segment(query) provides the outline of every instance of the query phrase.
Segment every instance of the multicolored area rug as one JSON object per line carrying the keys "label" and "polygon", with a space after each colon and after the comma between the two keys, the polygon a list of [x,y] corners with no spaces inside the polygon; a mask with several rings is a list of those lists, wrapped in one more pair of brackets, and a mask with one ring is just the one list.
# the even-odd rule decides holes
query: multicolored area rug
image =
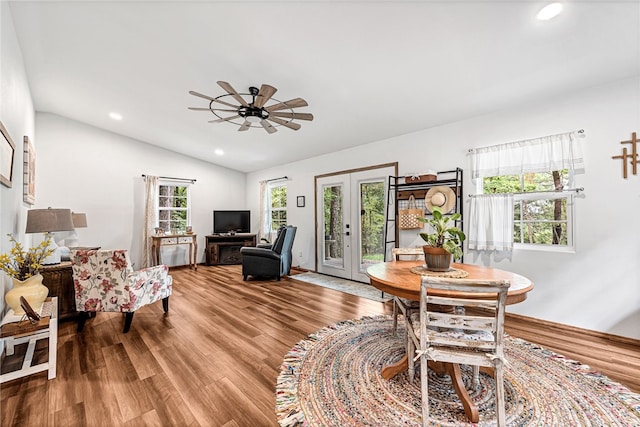
{"label": "multicolored area rug", "polygon": [[[387,381],[380,376],[381,368],[400,359],[404,353],[403,331],[400,327],[396,335],[392,333],[391,316],[375,316],[341,322],[318,331],[296,345],[285,357],[276,387],[276,411],[280,426],[421,426],[419,368],[414,382],[410,384],[406,371]],[[509,337],[506,341],[506,354],[509,365],[505,371],[506,409],[509,426],[640,426],[640,395],[577,362],[523,340]],[[429,379],[431,416],[433,425],[451,426],[470,425],[448,377],[432,373]],[[469,386],[472,373],[463,366],[463,378],[480,413],[480,426],[495,425],[493,379],[481,373],[480,386],[475,390]]]}

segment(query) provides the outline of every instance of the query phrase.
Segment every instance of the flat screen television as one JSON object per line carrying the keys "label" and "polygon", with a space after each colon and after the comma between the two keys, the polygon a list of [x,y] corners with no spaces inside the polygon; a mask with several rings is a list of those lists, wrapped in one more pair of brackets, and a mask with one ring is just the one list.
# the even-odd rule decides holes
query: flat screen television
{"label": "flat screen television", "polygon": [[250,233],[250,210],[213,210],[213,234],[220,234],[233,232],[238,233]]}

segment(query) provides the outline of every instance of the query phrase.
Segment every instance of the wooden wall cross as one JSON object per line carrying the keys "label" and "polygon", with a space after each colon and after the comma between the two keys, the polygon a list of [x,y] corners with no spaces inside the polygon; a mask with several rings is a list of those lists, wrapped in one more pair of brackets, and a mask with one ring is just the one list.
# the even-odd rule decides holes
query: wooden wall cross
{"label": "wooden wall cross", "polygon": [[632,139],[628,141],[621,141],[621,144],[631,144],[631,154],[629,154],[625,146],[622,151],[622,155],[612,156],[612,159],[622,159],[623,163],[623,178],[627,179],[628,173],[628,161],[631,165],[633,175],[637,175],[637,166],[640,162],[638,159],[638,155],[637,140],[636,132],[632,132]]}

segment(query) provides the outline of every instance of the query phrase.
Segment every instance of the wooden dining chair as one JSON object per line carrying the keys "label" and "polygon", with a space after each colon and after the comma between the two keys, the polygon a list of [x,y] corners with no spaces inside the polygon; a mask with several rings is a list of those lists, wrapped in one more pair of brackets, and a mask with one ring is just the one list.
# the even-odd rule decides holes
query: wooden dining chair
{"label": "wooden dining chair", "polygon": [[[400,297],[394,296],[393,299],[394,303],[393,310],[393,331],[395,335],[397,329],[398,317],[399,312],[402,312],[403,316],[406,317],[408,313],[419,308],[419,302]],[[393,261],[401,261],[406,260],[406,257],[410,257],[411,260],[424,259],[424,253],[421,247],[419,248],[393,248],[392,253]]]}
{"label": "wooden dining chair", "polygon": [[[409,358],[409,370],[411,381],[413,378],[414,360],[419,359],[421,383],[423,426],[429,425],[428,382],[428,366],[430,361],[443,363],[444,370],[452,377],[453,386],[464,394],[463,405],[471,422],[478,422],[478,410],[466,403],[471,401],[463,384],[455,380],[456,374],[460,364],[491,368],[484,372],[493,374],[495,385],[497,425],[506,426],[505,401],[503,375],[505,360],[503,346],[505,305],[510,281],[495,280],[450,279],[424,276],[421,282],[420,311],[407,318],[407,354]],[[467,294],[478,294],[479,299],[454,297],[457,291]],[[429,294],[434,291],[443,291],[450,292],[452,296],[442,297]]]}

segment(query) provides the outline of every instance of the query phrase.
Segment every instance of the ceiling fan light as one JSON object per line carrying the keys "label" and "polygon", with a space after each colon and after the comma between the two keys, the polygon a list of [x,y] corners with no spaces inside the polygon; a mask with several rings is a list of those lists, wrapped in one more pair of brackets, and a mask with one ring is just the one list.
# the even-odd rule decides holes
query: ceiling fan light
{"label": "ceiling fan light", "polygon": [[544,21],[549,20],[555,17],[561,13],[563,9],[563,5],[557,2],[556,3],[552,3],[546,6],[540,10],[536,16],[536,19]]}
{"label": "ceiling fan light", "polygon": [[[211,111],[217,119],[209,120],[208,123],[217,123],[228,122],[238,126],[237,130],[241,132],[261,126],[270,134],[277,132],[276,126],[284,126],[293,130],[300,130],[300,125],[292,121],[296,119],[311,121],[314,115],[308,113],[298,113],[292,109],[309,105],[301,98],[295,98],[284,102],[272,97],[278,90],[274,87],[263,83],[259,89],[254,86],[249,87],[250,93],[238,93],[228,82],[218,81],[218,85],[224,89],[226,93],[215,98],[190,90],[189,94],[211,101],[208,108],[200,107],[187,107],[193,111]],[[218,98],[231,97],[241,105],[225,102]],[[214,102],[230,107],[230,109],[214,108]],[[250,96],[252,101],[247,101],[244,97]],[[236,119],[243,120],[239,124]]]}

